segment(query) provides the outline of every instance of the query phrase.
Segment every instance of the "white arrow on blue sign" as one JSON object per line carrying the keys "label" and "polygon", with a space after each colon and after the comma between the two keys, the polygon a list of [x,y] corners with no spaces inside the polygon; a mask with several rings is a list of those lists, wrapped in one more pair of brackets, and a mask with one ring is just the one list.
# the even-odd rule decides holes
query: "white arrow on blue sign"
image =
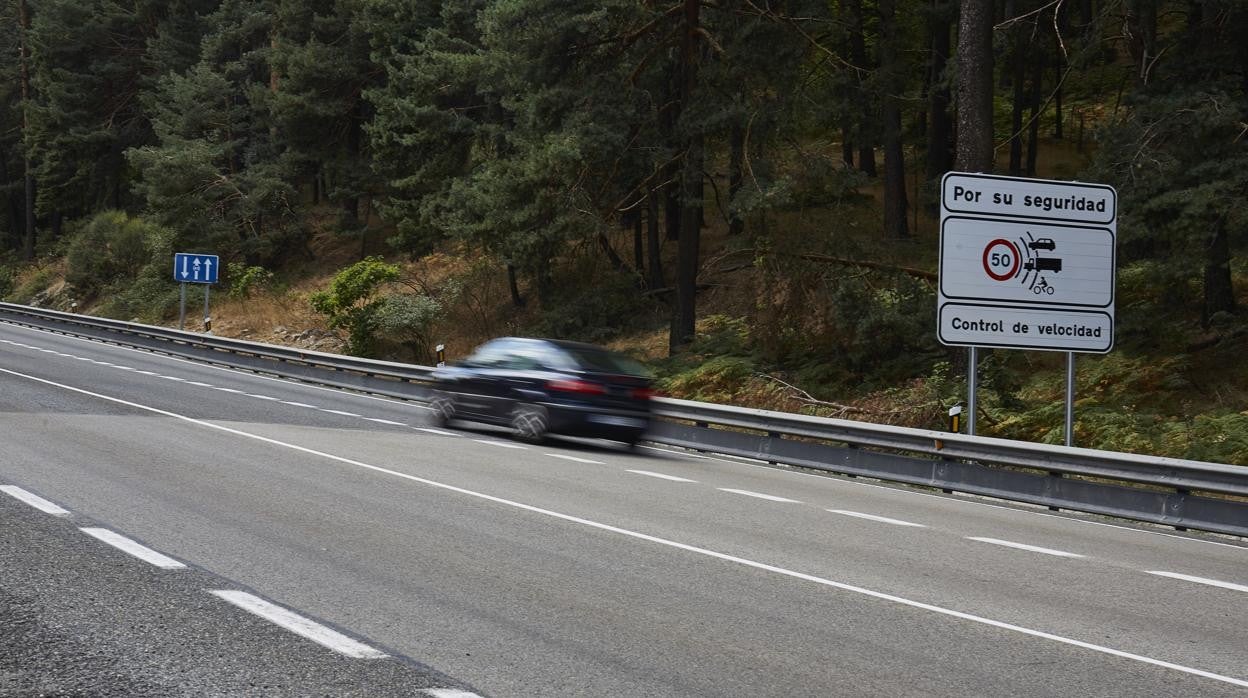
{"label": "white arrow on blue sign", "polygon": [[179,282],[188,283],[215,284],[218,280],[220,263],[217,255],[189,253],[175,253],[174,260],[174,280]]}

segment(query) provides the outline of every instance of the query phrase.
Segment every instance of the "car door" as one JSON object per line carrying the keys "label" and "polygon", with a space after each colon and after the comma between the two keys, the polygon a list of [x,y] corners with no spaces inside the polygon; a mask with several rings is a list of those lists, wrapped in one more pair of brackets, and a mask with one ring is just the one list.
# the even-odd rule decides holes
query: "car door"
{"label": "car door", "polygon": [[490,419],[495,416],[498,397],[498,374],[506,358],[506,340],[494,340],[481,346],[462,362],[458,366],[455,376],[454,390],[457,411],[466,416],[477,418]]}

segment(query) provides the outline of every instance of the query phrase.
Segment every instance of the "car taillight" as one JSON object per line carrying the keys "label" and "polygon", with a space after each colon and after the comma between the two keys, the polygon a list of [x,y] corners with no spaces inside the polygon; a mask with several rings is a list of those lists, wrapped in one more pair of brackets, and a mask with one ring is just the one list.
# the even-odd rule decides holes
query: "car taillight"
{"label": "car taillight", "polygon": [[633,390],[631,394],[634,399],[645,400],[660,396],[660,393],[650,388],[639,388]]}
{"label": "car taillight", "polygon": [[606,390],[603,386],[585,381],[579,380],[558,379],[547,382],[547,388],[553,391],[593,395],[600,395],[605,394]]}

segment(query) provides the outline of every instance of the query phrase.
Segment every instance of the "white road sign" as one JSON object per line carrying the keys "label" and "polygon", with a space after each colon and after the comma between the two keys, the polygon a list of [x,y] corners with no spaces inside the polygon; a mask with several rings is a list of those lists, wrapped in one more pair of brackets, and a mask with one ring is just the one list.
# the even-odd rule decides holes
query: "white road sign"
{"label": "white road sign", "polygon": [[1103,185],[956,173],[949,173],[943,178],[938,307],[938,336],[944,344],[1104,353],[1113,347],[1116,229],[1116,191]]}

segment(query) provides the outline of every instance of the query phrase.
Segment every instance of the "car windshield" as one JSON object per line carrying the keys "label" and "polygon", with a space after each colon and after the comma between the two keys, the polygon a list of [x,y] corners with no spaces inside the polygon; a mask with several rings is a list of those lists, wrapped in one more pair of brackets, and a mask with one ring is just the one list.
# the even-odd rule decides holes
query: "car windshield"
{"label": "car windshield", "polygon": [[559,347],[572,358],[578,366],[586,370],[650,378],[650,373],[642,364],[631,358],[624,355],[604,350],[587,347],[575,347],[564,346]]}

